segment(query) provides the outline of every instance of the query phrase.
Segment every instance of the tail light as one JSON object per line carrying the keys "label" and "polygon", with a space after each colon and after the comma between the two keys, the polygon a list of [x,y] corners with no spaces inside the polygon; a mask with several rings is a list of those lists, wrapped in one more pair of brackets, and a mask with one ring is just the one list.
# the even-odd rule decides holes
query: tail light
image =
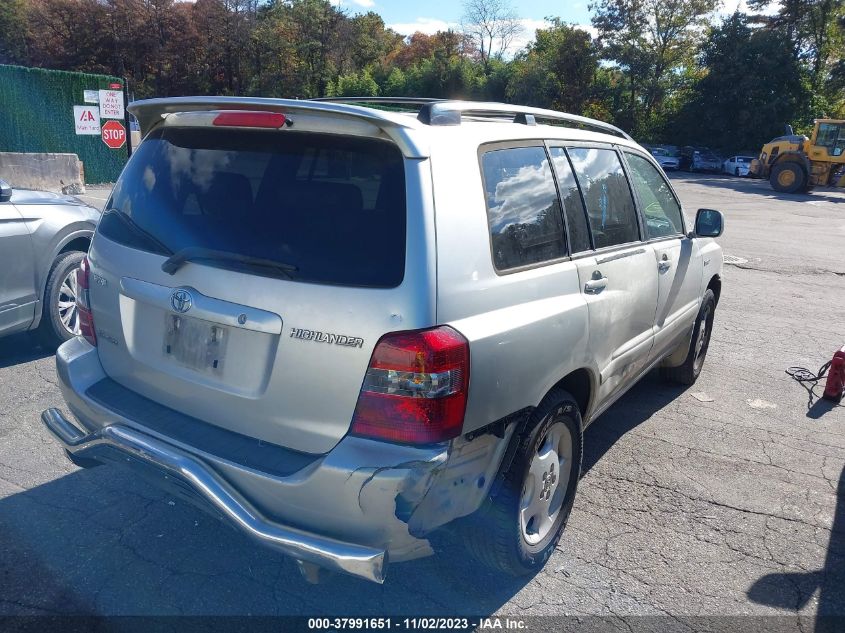
{"label": "tail light", "polygon": [[77,295],[76,302],[81,335],[90,343],[96,347],[97,344],[93,318],[90,308],[89,292],[90,282],[90,264],[87,256],[85,256],[76,272],[77,286]]}
{"label": "tail light", "polygon": [[456,437],[461,434],[466,406],[469,378],[469,343],[463,336],[451,327],[442,326],[430,330],[391,333],[382,337],[375,347],[358,400],[351,429],[353,435],[409,444],[424,444],[438,442]]}

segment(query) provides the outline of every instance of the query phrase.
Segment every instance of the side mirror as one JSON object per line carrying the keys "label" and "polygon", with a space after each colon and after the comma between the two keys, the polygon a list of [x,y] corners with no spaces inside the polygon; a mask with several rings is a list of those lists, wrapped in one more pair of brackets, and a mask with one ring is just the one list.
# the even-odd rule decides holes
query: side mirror
{"label": "side mirror", "polygon": [[718,237],[722,234],[724,226],[724,219],[722,213],[716,210],[703,208],[697,211],[695,226],[695,235],[699,237],[709,237],[713,238]]}
{"label": "side mirror", "polygon": [[12,188],[9,184],[2,180],[0,180],[0,203],[7,202],[11,199],[12,195]]}

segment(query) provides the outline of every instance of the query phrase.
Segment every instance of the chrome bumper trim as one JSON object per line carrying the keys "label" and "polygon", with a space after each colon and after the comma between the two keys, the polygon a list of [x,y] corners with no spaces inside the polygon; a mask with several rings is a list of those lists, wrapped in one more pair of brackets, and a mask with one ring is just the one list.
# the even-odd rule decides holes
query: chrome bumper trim
{"label": "chrome bumper trim", "polygon": [[41,418],[44,424],[69,452],[81,456],[98,446],[105,445],[115,448],[178,477],[220,512],[242,532],[260,543],[301,561],[309,562],[331,570],[343,572],[379,583],[384,583],[387,555],[385,551],[316,535],[275,523],[266,518],[227,482],[199,460],[168,444],[124,425],[111,424],[87,435],[55,408],[43,411]]}

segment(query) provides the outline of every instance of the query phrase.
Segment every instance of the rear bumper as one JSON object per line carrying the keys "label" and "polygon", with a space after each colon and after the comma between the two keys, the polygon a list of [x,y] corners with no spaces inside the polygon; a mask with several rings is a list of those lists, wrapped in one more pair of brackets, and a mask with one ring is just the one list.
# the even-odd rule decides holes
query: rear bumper
{"label": "rear bumper", "polygon": [[107,379],[95,348],[79,337],[62,345],[56,355],[58,383],[77,424],[54,408],[43,412],[42,420],[51,432],[74,457],[132,467],[162,487],[195,501],[256,541],[305,562],[380,582],[384,580],[387,561],[409,560],[433,553],[426,537],[433,530],[478,508],[489,490],[513,429],[501,439],[493,435],[421,447],[404,446],[346,436],[328,454],[315,456],[293,472],[281,474],[264,471],[228,455],[204,449],[168,431],[169,419],[146,420],[155,410],[129,415],[119,406],[90,397],[93,386]]}
{"label": "rear bumper", "polygon": [[104,426],[97,431],[85,434],[55,408],[42,412],[42,421],[68,451],[81,457],[94,458],[103,447],[113,448],[155,467],[187,484],[241,531],[259,543],[302,561],[313,563],[331,570],[344,572],[378,582],[383,582],[387,556],[386,551],[319,536],[280,525],[268,519],[221,477],[197,459],[139,431],[117,424]]}

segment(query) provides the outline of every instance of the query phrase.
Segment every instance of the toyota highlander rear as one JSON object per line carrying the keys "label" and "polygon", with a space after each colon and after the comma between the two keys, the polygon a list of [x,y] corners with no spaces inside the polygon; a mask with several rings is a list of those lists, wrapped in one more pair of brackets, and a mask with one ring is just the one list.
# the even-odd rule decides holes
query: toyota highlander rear
{"label": "toyota highlander rear", "polygon": [[[412,536],[413,512],[446,459],[447,441],[461,434],[469,377],[469,347],[459,331],[434,323],[434,248],[429,164],[390,120],[381,128],[355,116],[359,108],[307,108],[303,103],[290,112],[211,109],[163,114],[131,157],[109,200],[89,254],[79,274],[82,337],[59,350],[57,367],[64,394],[82,429],[54,409],[43,418],[78,463],[119,461],[184,490],[258,539],[308,564],[343,570],[381,581],[387,553],[401,559],[428,549],[426,541]],[[408,505],[407,516],[399,517],[398,497]]]}

